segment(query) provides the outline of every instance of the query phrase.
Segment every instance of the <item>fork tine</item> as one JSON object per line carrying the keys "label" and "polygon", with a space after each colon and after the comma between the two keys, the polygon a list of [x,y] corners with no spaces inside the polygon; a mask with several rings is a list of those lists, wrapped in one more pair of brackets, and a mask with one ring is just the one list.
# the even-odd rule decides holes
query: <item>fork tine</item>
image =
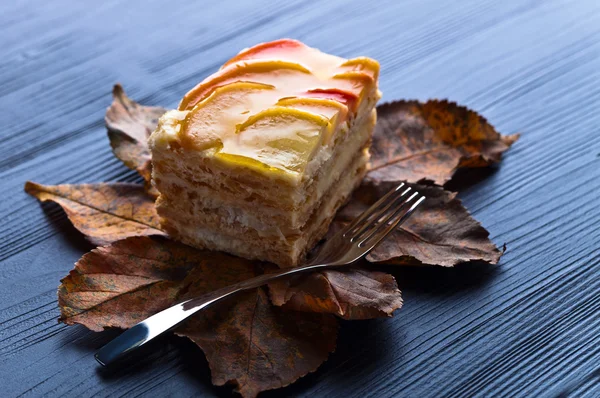
{"label": "fork tine", "polygon": [[[357,227],[361,227],[368,223],[373,217],[378,217],[392,204],[396,201],[397,192],[405,186],[405,183],[400,183],[397,187],[386,194],[376,202],[366,211],[353,221],[345,229],[342,236],[346,236],[351,233],[356,236],[358,233],[353,232]],[[404,196],[411,189],[410,187],[402,193],[400,197]]]}
{"label": "fork tine", "polygon": [[391,211],[391,214],[385,220],[380,223],[376,224],[374,228],[369,231],[369,235],[358,244],[359,247],[365,246],[365,243],[370,240],[369,245],[373,247],[376,245],[396,227],[404,222],[421,203],[421,202],[425,200],[425,196],[421,195],[417,200],[405,213],[403,210],[414,198],[419,196],[419,192],[415,192],[399,206]]}
{"label": "fork tine", "polygon": [[418,192],[413,192],[411,196],[404,200],[403,197],[397,198],[401,200],[394,201],[394,206],[386,206],[383,212],[381,212],[380,216],[363,225],[361,229],[361,233],[354,236],[351,240],[360,242],[365,241],[369,237],[379,228],[383,225],[387,223],[393,216],[399,212],[414,198],[418,195]]}
{"label": "fork tine", "polygon": [[408,188],[398,195],[398,191],[394,192],[397,193],[389,198],[391,199],[389,200],[377,209],[372,210],[376,210],[372,217],[366,220],[358,229],[352,236],[351,241],[353,242],[362,238],[368,231],[372,226],[377,224],[386,213],[390,209],[394,209],[399,206],[402,201],[404,196],[412,190],[409,186]]}
{"label": "fork tine", "polygon": [[[399,206],[391,211],[391,214],[383,221],[376,224],[369,232],[368,236],[363,239],[357,246],[362,247],[370,240],[371,240],[367,245],[373,247],[376,245],[395,228],[406,220],[425,198],[425,196],[421,195],[417,192],[415,192]],[[403,210],[415,197],[419,197],[418,198],[405,213]]]}

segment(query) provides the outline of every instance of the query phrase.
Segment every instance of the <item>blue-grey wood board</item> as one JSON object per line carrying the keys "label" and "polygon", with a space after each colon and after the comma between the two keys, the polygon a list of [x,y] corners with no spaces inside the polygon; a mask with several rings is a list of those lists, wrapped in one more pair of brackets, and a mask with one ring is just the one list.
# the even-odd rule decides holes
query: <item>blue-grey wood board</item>
{"label": "blue-grey wood board", "polygon": [[318,371],[281,390],[267,392],[263,396],[348,397],[479,397],[600,396],[600,2],[595,0],[327,1],[274,0],[164,1],[1,0],[0,7],[0,397],[33,396],[231,396],[231,388],[211,386],[209,368],[200,350],[185,339],[169,336],[143,355],[138,364],[110,372],[101,371],[93,358],[94,351],[119,333],[115,331],[96,333],[58,323],[56,287],[89,246],[57,206],[42,206],[22,191],[26,179],[46,184],[140,180],[111,154],[103,119],[114,82],[121,82],[130,96],[146,104],[174,107],[182,94],[243,48],[276,38],[291,37],[344,57],[366,55],[381,61],[382,100],[447,98],[480,112],[504,134],[522,132],[522,137],[506,155],[500,167],[461,175],[461,184],[451,183],[471,212],[488,229],[497,245],[507,244],[508,250],[498,266],[468,265],[453,269],[423,268],[392,269],[404,294],[405,306],[390,319],[342,323],[337,350]]}

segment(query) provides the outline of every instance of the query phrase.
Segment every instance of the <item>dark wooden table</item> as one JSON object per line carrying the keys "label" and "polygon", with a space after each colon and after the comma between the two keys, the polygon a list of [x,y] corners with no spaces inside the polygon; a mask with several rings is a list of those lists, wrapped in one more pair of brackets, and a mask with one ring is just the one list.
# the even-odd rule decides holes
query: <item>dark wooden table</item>
{"label": "dark wooden table", "polygon": [[524,133],[497,170],[466,174],[471,181],[460,193],[468,209],[489,229],[495,242],[509,247],[499,266],[466,266],[453,269],[395,269],[406,303],[393,319],[343,323],[337,350],[319,370],[287,388],[263,396],[374,396],[436,397],[445,396],[600,396],[600,23],[600,1],[508,1],[317,1],[281,0],[241,1],[31,1],[3,0],[0,6],[0,220],[0,396],[230,396],[230,388],[211,386],[208,366],[199,349],[182,338],[170,337],[140,365],[111,373],[101,372],[91,354],[118,332],[95,333],[57,323],[56,287],[89,246],[56,206],[41,206],[22,191],[26,179],[48,184],[108,181],[138,181],[137,177],[112,156],[106,137],[103,118],[114,82],[121,82],[132,97],[146,104],[174,106],[184,92],[245,46],[282,37],[297,38],[326,51],[348,57],[368,54],[382,63],[381,84],[385,100],[400,98],[449,98],[479,111],[503,133]]}

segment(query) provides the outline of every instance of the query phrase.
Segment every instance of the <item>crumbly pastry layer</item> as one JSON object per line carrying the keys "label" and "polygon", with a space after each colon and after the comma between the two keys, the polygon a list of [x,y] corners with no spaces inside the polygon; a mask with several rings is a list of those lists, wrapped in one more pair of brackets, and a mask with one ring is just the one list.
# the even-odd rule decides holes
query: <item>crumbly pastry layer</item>
{"label": "crumbly pastry layer", "polygon": [[352,166],[356,168],[335,185],[323,199],[321,205],[313,213],[305,225],[300,230],[288,231],[286,235],[278,235],[272,231],[263,234],[257,229],[241,221],[222,218],[207,210],[196,212],[193,220],[185,216],[186,211],[161,203],[160,206],[166,210],[161,213],[167,217],[160,220],[164,228],[172,237],[192,246],[224,251],[247,258],[273,262],[283,267],[296,266],[313,246],[325,235],[337,211],[348,199],[353,190],[359,185],[366,173],[369,156],[365,150]]}
{"label": "crumbly pastry layer", "polygon": [[366,58],[347,60],[323,53],[296,41],[285,39],[259,45],[243,51],[185,95],[178,110],[167,112],[150,138],[153,162],[153,182],[158,191],[157,208],[164,228],[175,238],[197,247],[226,251],[245,257],[271,261],[283,266],[297,265],[307,251],[324,235],[336,211],[363,177],[368,159],[368,148],[376,118],[375,105],[380,96],[377,85],[379,67],[376,61]]}

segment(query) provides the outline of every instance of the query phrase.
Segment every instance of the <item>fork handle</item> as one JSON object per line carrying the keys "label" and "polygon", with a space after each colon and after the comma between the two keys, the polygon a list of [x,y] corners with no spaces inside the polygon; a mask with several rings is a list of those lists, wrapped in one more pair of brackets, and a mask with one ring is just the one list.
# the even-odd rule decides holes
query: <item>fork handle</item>
{"label": "fork handle", "polygon": [[174,327],[192,315],[214,303],[234,294],[262,286],[273,280],[283,277],[315,270],[338,267],[344,264],[333,263],[323,264],[316,263],[294,268],[284,269],[274,273],[260,275],[220,289],[204,295],[184,301],[157,313],[132,327],[104,346],[95,354],[95,358],[101,365],[105,366],[113,362],[123,355],[143,345],[158,336]]}

